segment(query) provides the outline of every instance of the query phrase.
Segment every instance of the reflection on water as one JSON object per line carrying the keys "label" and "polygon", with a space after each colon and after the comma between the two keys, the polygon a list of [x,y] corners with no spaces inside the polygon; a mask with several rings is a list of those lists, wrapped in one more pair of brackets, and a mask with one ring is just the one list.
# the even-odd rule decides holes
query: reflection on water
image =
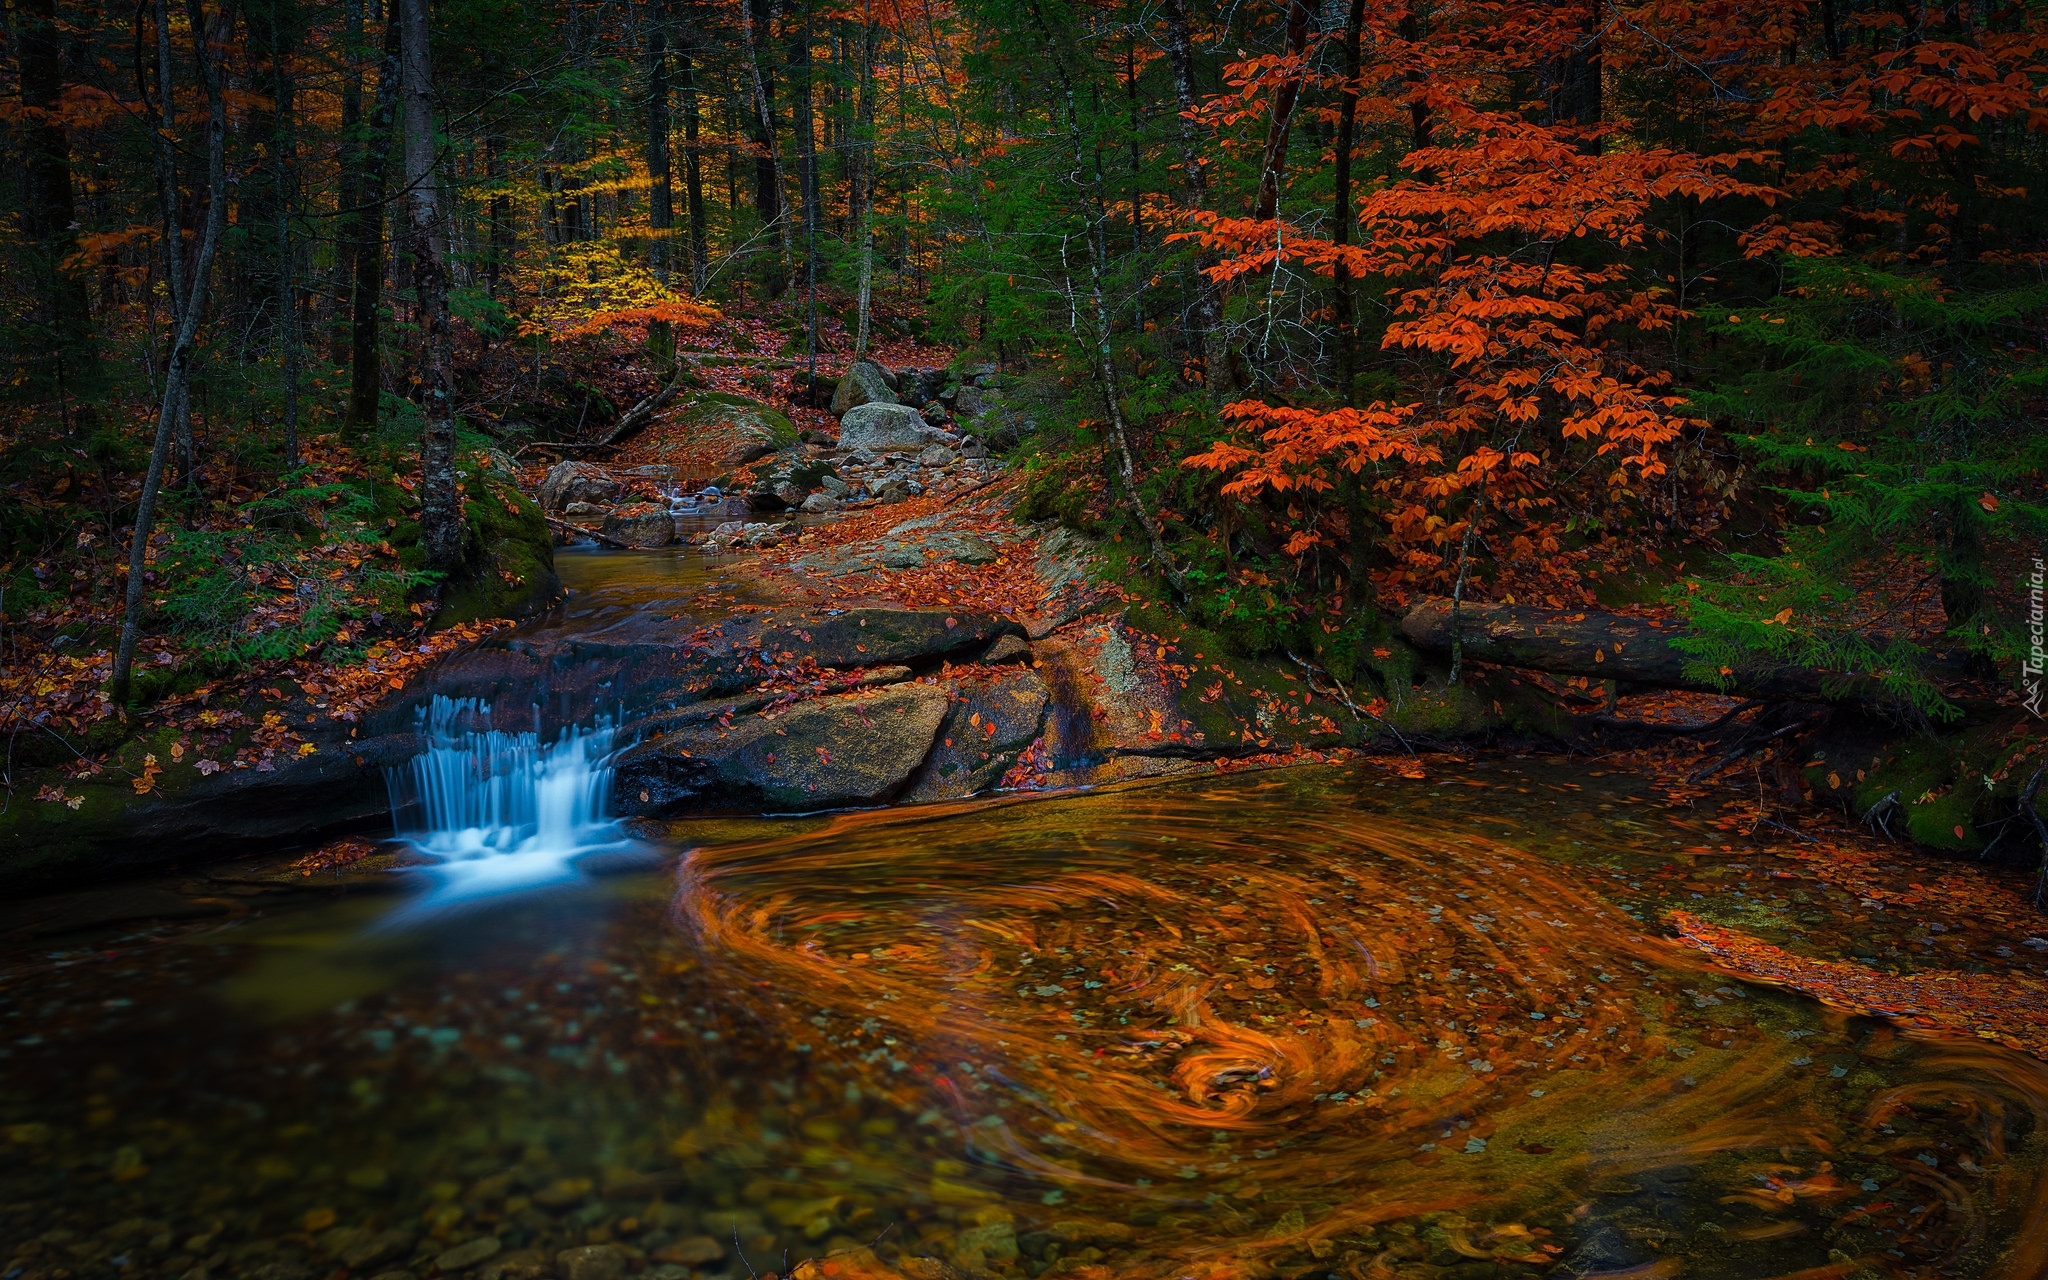
{"label": "reflection on water", "polygon": [[[0,1239],[29,1274],[364,1276],[395,1269],[542,1276],[562,1249],[595,1245],[634,1271],[742,1276],[870,1246],[902,1274],[967,1275],[1467,1277],[1618,1272],[1690,1277],[2039,1276],[2048,1264],[2041,1158],[2048,1080],[2037,1061],[1992,1046],[1915,1036],[1712,972],[1605,895],[1616,874],[1667,860],[1668,840],[1625,832],[1575,858],[1539,837],[1477,835],[1481,823],[1418,786],[1390,806],[1361,773],[1331,769],[1071,797],[678,829],[674,866],[397,933],[364,931],[387,902],[313,902],[223,931],[13,958],[2,989]],[[1507,796],[1485,818],[1519,817]]]}

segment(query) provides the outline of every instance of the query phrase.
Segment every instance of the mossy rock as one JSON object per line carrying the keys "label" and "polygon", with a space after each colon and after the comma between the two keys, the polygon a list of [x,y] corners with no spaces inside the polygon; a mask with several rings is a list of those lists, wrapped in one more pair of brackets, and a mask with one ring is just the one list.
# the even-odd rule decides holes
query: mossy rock
{"label": "mossy rock", "polygon": [[1983,842],[1975,829],[1973,818],[1976,797],[1960,786],[1922,803],[1907,802],[1906,825],[1908,835],[1917,843],[1927,847],[1960,852],[1973,852],[1982,847]]}
{"label": "mossy rock", "polygon": [[434,625],[442,626],[488,618],[521,618],[539,613],[559,598],[562,589],[552,564],[552,536],[539,505],[493,473],[467,476],[464,485],[467,534],[464,565],[444,583]]}
{"label": "mossy rock", "polygon": [[1981,852],[1994,825],[2017,811],[2018,796],[2043,759],[2037,739],[2021,721],[2026,713],[2012,710],[1940,735],[1858,717],[1838,721],[1812,742],[1801,772],[1816,801],[1840,805],[1851,818],[1861,819],[1894,795],[1901,810],[1888,821],[1892,829],[1927,847],[1954,852]]}
{"label": "mossy rock", "polygon": [[757,401],[726,393],[711,392],[695,396],[673,419],[679,426],[704,430],[735,426],[777,449],[788,447],[798,442],[800,432],[786,415]]}

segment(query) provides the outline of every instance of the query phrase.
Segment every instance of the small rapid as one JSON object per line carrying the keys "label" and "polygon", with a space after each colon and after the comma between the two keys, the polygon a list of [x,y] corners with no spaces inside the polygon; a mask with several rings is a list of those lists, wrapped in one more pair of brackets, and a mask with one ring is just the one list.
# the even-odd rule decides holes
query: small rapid
{"label": "small rapid", "polygon": [[536,711],[534,727],[516,731],[496,727],[489,703],[438,696],[418,711],[418,732],[426,748],[406,765],[386,773],[397,836],[431,859],[432,890],[408,910],[434,909],[493,894],[574,879],[578,860],[590,854],[621,849],[629,843],[609,814],[617,719],[599,715],[590,726],[565,726],[551,743],[543,739]]}

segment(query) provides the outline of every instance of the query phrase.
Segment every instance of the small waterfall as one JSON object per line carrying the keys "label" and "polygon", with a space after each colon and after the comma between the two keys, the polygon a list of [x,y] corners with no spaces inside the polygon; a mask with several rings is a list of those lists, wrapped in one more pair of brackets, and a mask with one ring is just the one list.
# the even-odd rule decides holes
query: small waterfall
{"label": "small waterfall", "polygon": [[626,844],[609,811],[616,720],[600,716],[590,728],[568,726],[551,743],[543,741],[538,726],[518,733],[494,727],[490,706],[477,700],[436,697],[418,712],[418,730],[426,749],[402,768],[386,772],[398,836],[435,860],[436,887],[422,905],[436,905],[569,879],[577,857]]}

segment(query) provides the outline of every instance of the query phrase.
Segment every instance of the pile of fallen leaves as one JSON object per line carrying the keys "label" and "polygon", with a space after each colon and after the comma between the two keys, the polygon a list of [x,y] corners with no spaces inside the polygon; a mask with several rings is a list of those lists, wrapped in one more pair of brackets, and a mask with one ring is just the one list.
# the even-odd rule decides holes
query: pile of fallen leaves
{"label": "pile of fallen leaves", "polygon": [[[1012,484],[1007,478],[974,493],[974,502],[955,501],[964,495],[927,495],[882,507],[854,511],[836,520],[809,528],[798,540],[761,554],[758,575],[793,601],[848,607],[866,604],[893,604],[911,608],[961,608],[1011,616],[1037,614],[1043,590],[1036,573],[1036,546],[1009,517]],[[880,568],[822,576],[806,572],[800,562],[822,551],[876,541],[907,522],[943,515],[943,522],[919,531],[986,535],[998,553],[994,563],[970,566],[945,558],[929,558],[924,565],[905,569]]]}
{"label": "pile of fallen leaves", "polygon": [[1732,929],[1719,927],[1681,910],[1668,915],[1684,941],[1752,980],[1790,987],[1836,1008],[1895,1019],[1914,1026],[1961,1031],[2048,1059],[2048,982],[2020,972],[1966,972],[1949,970],[1891,973],[1851,961],[1803,957]]}

